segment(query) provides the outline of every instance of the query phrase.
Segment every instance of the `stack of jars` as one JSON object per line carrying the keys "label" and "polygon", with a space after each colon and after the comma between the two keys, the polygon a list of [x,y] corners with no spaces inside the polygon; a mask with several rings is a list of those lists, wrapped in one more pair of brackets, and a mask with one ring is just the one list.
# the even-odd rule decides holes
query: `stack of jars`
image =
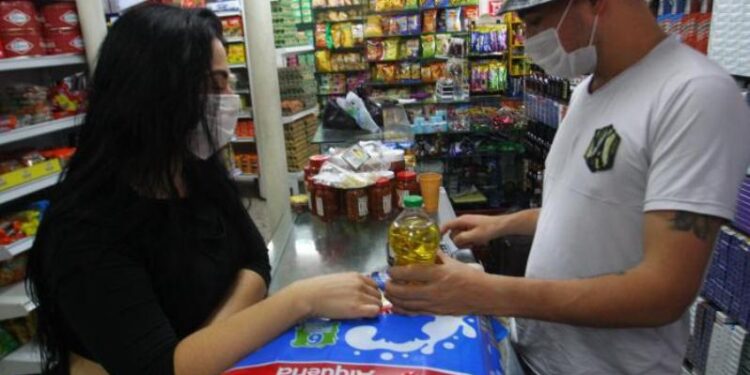
{"label": "stack of jars", "polygon": [[415,172],[405,170],[404,153],[400,150],[384,153],[384,160],[390,164],[391,177],[382,177],[370,186],[360,188],[340,189],[314,182],[314,178],[319,172],[329,157],[324,155],[316,155],[309,158],[308,166],[304,168],[305,176],[305,183],[308,194],[309,208],[313,215],[325,222],[330,222],[339,217],[343,217],[352,222],[362,222],[368,219],[377,220],[387,220],[403,208],[402,202],[405,195],[419,195],[419,187]]}
{"label": "stack of jars", "polygon": [[80,54],[84,52],[83,40],[81,35],[75,2],[53,2],[41,7],[41,17],[32,1],[24,0],[15,1],[0,1],[0,43],[5,57],[35,56],[73,53]]}

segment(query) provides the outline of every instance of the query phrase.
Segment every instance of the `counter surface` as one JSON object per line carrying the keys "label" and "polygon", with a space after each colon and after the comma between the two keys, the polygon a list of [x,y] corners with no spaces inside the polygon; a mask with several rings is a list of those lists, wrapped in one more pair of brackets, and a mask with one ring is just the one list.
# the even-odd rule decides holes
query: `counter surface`
{"label": "counter surface", "polygon": [[[270,290],[274,292],[297,280],[325,274],[341,272],[353,272],[368,273],[385,270],[387,266],[387,230],[392,220],[378,221],[369,221],[362,223],[351,223],[340,219],[332,223],[324,223],[308,213],[297,215],[290,241],[282,253],[278,267],[273,272],[273,280]],[[452,208],[447,194],[442,189],[439,212],[437,216],[438,222],[443,223],[456,217]],[[469,250],[458,250],[446,235],[443,241],[444,249],[450,253],[455,253],[454,257],[466,262],[473,262],[474,258]]]}

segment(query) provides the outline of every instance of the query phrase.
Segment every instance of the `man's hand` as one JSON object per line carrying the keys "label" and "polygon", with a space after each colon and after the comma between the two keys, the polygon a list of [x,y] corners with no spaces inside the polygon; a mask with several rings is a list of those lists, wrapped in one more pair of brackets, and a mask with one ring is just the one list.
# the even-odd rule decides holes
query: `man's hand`
{"label": "man's hand", "polygon": [[442,264],[434,265],[416,265],[390,268],[389,273],[392,279],[387,283],[385,291],[386,298],[393,303],[394,312],[411,315],[412,314],[461,315],[481,312],[481,303],[487,301],[482,298],[482,291],[486,290],[482,285],[483,279],[486,274],[482,271],[470,265],[459,262],[439,251],[438,255]]}
{"label": "man's hand", "polygon": [[468,248],[487,245],[489,242],[497,237],[498,226],[498,222],[502,220],[502,217],[498,217],[478,215],[464,215],[443,225],[440,231],[444,234],[450,231],[453,242],[460,248]]}

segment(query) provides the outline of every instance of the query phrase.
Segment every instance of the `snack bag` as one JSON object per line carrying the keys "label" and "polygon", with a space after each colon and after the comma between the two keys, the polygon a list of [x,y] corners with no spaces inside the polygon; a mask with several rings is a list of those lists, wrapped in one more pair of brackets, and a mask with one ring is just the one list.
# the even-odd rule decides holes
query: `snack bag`
{"label": "snack bag", "polygon": [[419,63],[412,63],[410,67],[411,72],[410,79],[413,80],[421,80],[421,67]]}
{"label": "snack bag", "polygon": [[327,40],[327,36],[329,28],[329,24],[315,24],[315,37],[314,35],[315,42],[315,48],[328,48]]}
{"label": "snack bag", "polygon": [[351,28],[353,41],[354,46],[362,45],[364,41],[364,25],[360,23],[356,24],[353,24]]}
{"label": "snack bag", "polygon": [[381,16],[374,15],[369,17],[368,15],[364,33],[367,38],[376,37],[380,37],[384,35],[383,31],[382,24],[381,25],[382,20]]}
{"label": "snack bag", "polygon": [[393,61],[399,58],[399,38],[390,38],[392,39],[387,39],[383,42],[384,46],[383,60],[388,61]]}
{"label": "snack bag", "polygon": [[435,57],[436,50],[435,35],[421,35],[422,47],[422,58],[430,58]]}
{"label": "snack bag", "polygon": [[438,34],[435,38],[436,40],[435,45],[436,43],[435,57],[441,58],[445,58],[449,57],[449,53],[451,44],[451,34]]}
{"label": "snack bag", "polygon": [[498,348],[507,344],[508,331],[494,319],[480,316],[405,316],[386,312],[373,319],[343,320],[311,320],[303,322],[283,333],[276,339],[244,358],[224,374],[229,375],[274,374],[329,374],[333,375],[354,374],[409,374],[418,375],[483,374],[499,375],[504,373],[503,364],[507,362]]}
{"label": "snack bag", "polygon": [[411,76],[411,63],[405,62],[404,62],[399,65],[399,67],[397,79],[402,81],[406,81],[410,80]]}
{"label": "snack bag", "polygon": [[437,26],[437,10],[427,10],[423,12],[422,32],[426,33],[432,33],[436,32]]}
{"label": "snack bag", "polygon": [[404,5],[404,9],[418,9],[419,7],[419,0],[405,0]]}
{"label": "snack bag", "polygon": [[435,5],[435,0],[420,0],[420,8],[425,9],[430,9],[435,8],[436,4]]}
{"label": "snack bag", "polygon": [[335,24],[330,28],[331,32],[331,41],[330,45],[334,48],[338,49],[343,47],[342,32],[342,24]]}
{"label": "snack bag", "polygon": [[324,50],[322,51],[316,51],[315,54],[316,67],[319,72],[332,72],[332,67],[330,51]]}
{"label": "snack bag", "polygon": [[402,41],[401,45],[401,49],[400,58],[403,59],[414,59],[419,57],[419,49],[420,43],[419,39],[409,39]]}
{"label": "snack bag", "polygon": [[384,11],[389,9],[390,7],[390,0],[375,0],[375,5],[374,7],[375,11]]}
{"label": "snack bag", "polygon": [[416,14],[407,17],[408,23],[407,27],[408,29],[406,33],[410,35],[419,35],[421,32],[421,20],[420,15]]}
{"label": "snack bag", "polygon": [[345,48],[349,48],[354,47],[355,43],[354,42],[354,38],[352,30],[352,23],[345,23],[341,25],[341,45]]}
{"label": "snack bag", "polygon": [[383,68],[383,73],[384,81],[389,83],[397,81],[397,75],[396,68],[394,64],[384,64],[382,70]]}
{"label": "snack bag", "polygon": [[455,8],[451,9],[447,9],[445,12],[446,26],[446,30],[449,32],[458,32],[462,31],[461,14],[461,8]]}
{"label": "snack bag", "polygon": [[383,43],[379,40],[368,40],[367,45],[366,52],[368,61],[379,61],[383,60]]}

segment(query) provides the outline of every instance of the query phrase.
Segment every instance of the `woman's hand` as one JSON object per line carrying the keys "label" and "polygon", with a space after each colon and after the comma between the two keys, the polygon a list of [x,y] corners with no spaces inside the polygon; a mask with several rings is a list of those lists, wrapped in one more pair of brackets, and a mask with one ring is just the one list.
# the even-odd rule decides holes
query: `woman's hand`
{"label": "woman's hand", "polygon": [[334,319],[349,319],[375,316],[379,313],[382,303],[382,298],[375,282],[368,277],[357,273],[345,273],[322,276],[298,281],[289,286],[295,296],[301,300],[308,317],[322,317]]}

